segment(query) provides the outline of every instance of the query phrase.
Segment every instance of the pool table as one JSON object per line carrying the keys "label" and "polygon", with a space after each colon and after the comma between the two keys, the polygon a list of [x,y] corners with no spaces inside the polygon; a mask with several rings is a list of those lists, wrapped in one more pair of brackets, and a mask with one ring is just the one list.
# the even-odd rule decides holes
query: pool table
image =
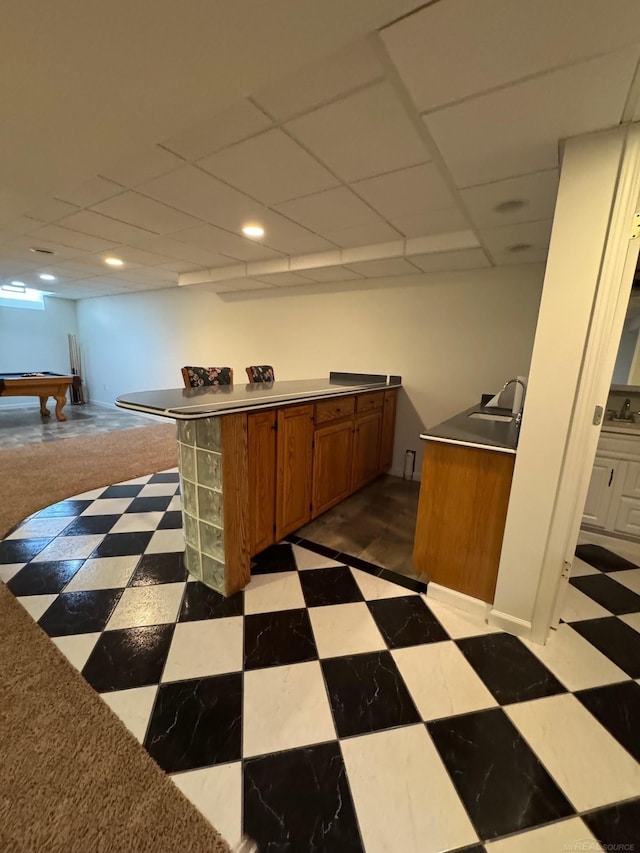
{"label": "pool table", "polygon": [[34,373],[0,373],[0,396],[37,396],[40,400],[40,412],[42,416],[48,417],[50,413],[46,405],[49,395],[56,400],[55,414],[58,421],[65,421],[66,417],[62,410],[66,402],[67,389],[77,377],[70,375],[63,375],[50,372]]}

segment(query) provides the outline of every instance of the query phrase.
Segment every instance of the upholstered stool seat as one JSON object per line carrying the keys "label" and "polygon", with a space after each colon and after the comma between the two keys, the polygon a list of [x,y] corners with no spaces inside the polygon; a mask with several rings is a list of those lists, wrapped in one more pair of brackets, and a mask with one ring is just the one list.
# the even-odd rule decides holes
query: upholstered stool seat
{"label": "upholstered stool seat", "polygon": [[255,365],[246,367],[247,375],[250,383],[265,382],[270,382],[275,381],[274,368],[269,365]]}
{"label": "upholstered stool seat", "polygon": [[233,385],[233,370],[229,367],[210,367],[186,366],[181,368],[182,375],[185,387],[189,387],[196,388],[206,386],[229,385]]}

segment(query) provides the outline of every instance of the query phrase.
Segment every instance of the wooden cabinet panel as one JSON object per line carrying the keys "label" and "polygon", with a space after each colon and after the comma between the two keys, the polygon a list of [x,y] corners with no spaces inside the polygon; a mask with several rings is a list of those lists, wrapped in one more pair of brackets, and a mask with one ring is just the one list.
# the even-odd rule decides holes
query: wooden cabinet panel
{"label": "wooden cabinet panel", "polygon": [[313,405],[304,405],[278,410],[277,452],[276,538],[278,539],[307,523],[311,516],[312,476],[313,450],[312,446],[314,430],[313,417],[314,409]]}
{"label": "wooden cabinet panel", "polygon": [[351,471],[353,440],[353,419],[324,426],[315,432],[314,443],[313,484],[313,501],[312,516],[316,517],[347,497],[351,494]]}
{"label": "wooden cabinet panel", "polygon": [[357,416],[355,422],[352,474],[352,491],[357,490],[376,477],[379,472],[380,444],[382,425],[382,411],[378,410],[363,415]]}
{"label": "wooden cabinet panel", "polygon": [[346,396],[319,402],[315,406],[315,418],[316,426],[339,419],[352,416],[355,408],[355,400],[354,396]]}
{"label": "wooden cabinet panel", "polygon": [[387,471],[392,467],[396,417],[398,393],[396,389],[384,391],[384,399],[382,423],[382,431],[380,449],[380,458],[379,471],[383,472]]}
{"label": "wooden cabinet panel", "polygon": [[249,483],[250,483],[249,500],[250,553],[253,556],[275,542],[276,472],[276,433],[277,415],[275,410],[267,410],[248,414],[248,425]]}
{"label": "wooden cabinet panel", "polygon": [[356,412],[360,414],[383,409],[385,391],[375,391],[357,395],[356,400]]}
{"label": "wooden cabinet panel", "polygon": [[429,576],[432,582],[488,602],[493,602],[515,458],[510,454],[428,441],[425,448],[413,557],[415,569]]}

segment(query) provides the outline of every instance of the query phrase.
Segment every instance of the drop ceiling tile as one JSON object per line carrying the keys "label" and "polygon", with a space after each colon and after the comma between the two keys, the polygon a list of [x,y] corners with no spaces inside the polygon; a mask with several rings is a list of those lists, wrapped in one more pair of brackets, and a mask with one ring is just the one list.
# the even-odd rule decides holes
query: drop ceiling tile
{"label": "drop ceiling tile", "polygon": [[83,276],[95,276],[104,273],[105,270],[110,268],[105,266],[103,257],[99,255],[87,255],[82,258],[74,258],[64,261],[64,268],[71,271],[76,271]]}
{"label": "drop ceiling tile", "polygon": [[466,187],[558,167],[558,140],[619,124],[628,90],[640,53],[640,48],[634,47],[514,85],[426,115],[423,119],[459,186]]}
{"label": "drop ceiling tile", "polygon": [[265,230],[263,242],[271,248],[290,255],[319,252],[336,248],[333,244],[299,224],[273,210],[264,209],[259,218]]}
{"label": "drop ceiling tile", "polygon": [[410,237],[447,233],[465,229],[469,227],[469,223],[463,212],[458,207],[423,213],[416,216],[391,218],[390,222],[403,236]]}
{"label": "drop ceiling tile", "polygon": [[[162,269],[180,274],[183,274],[193,272],[198,272],[209,267],[203,267],[202,264],[193,263],[186,261],[175,260],[176,261],[161,265],[155,269]],[[229,259],[225,258],[225,263],[228,263]],[[224,266],[220,262],[217,266]]]}
{"label": "drop ceiling tile", "polygon": [[14,237],[26,234],[40,227],[42,223],[40,220],[27,216],[17,216],[3,222],[0,228],[0,241],[8,240]]}
{"label": "drop ceiling tile", "polygon": [[95,177],[74,188],[75,189],[56,194],[62,200],[81,207],[88,207],[123,191],[123,187],[100,176]]}
{"label": "drop ceiling tile", "polygon": [[51,222],[70,214],[77,210],[77,206],[55,198],[51,198],[42,202],[34,208],[28,211],[29,216],[41,222]]}
{"label": "drop ceiling tile", "polygon": [[[535,222],[514,224],[497,228],[484,229],[480,231],[481,241],[495,262],[520,263],[527,254],[533,251],[546,250],[549,245],[552,227],[552,219]],[[514,251],[513,246],[523,247]]]}
{"label": "drop ceiling tile", "polygon": [[177,281],[177,274],[169,270],[158,267],[145,267],[147,268],[128,269],[120,276],[113,276],[117,279],[121,279],[133,283],[152,283],[156,281]]}
{"label": "drop ceiling tile", "polygon": [[166,205],[132,191],[127,191],[113,198],[100,203],[92,208],[96,212],[161,235],[188,228],[200,224],[200,220]]}
{"label": "drop ceiling tile", "polygon": [[190,161],[196,160],[264,130],[272,125],[272,121],[257,107],[247,100],[242,100],[226,110],[218,113],[177,135],[163,141],[162,145]]}
{"label": "drop ceiling tile", "polygon": [[110,242],[112,245],[118,243],[131,243],[151,235],[151,231],[133,226],[89,210],[82,210],[60,220],[57,225],[97,237]]}
{"label": "drop ceiling tile", "polygon": [[345,281],[363,278],[359,274],[342,266],[328,267],[304,270],[304,276],[316,282],[323,283]]}
{"label": "drop ceiling tile", "polygon": [[126,187],[133,188],[183,165],[185,160],[175,154],[157,145],[155,145],[133,158],[102,171],[103,176]]}
{"label": "drop ceiling tile", "polygon": [[272,290],[273,288],[264,282],[255,279],[247,278],[241,279],[232,279],[208,284],[202,288],[208,291],[223,294],[229,293],[249,291]]}
{"label": "drop ceiling tile", "polygon": [[[461,190],[463,200],[476,226],[480,228],[498,227],[512,223],[549,219],[553,217],[559,181],[559,171],[554,169]],[[525,201],[523,206],[514,210],[498,211],[494,208],[508,201]]]}
{"label": "drop ceiling tile", "polygon": [[256,279],[270,285],[279,287],[309,284],[310,280],[302,275],[291,272],[286,272],[282,273],[276,273],[259,277]]}
{"label": "drop ceiling tile", "polygon": [[456,201],[434,163],[430,162],[354,183],[350,187],[363,198],[386,219],[416,215],[426,212],[454,207]]}
{"label": "drop ceiling tile", "polygon": [[252,99],[278,120],[283,121],[305,112],[375,80],[383,74],[382,69],[371,40],[361,39],[350,44],[320,61],[308,64],[293,74],[259,91]]}
{"label": "drop ceiling tile", "polygon": [[248,262],[282,257],[279,253],[265,246],[259,241],[254,241],[236,235],[212,225],[200,225],[194,228],[172,234],[172,239],[208,250],[223,254],[234,259]]}
{"label": "drop ceiling tile", "polygon": [[154,252],[147,251],[129,246],[122,246],[118,248],[118,256],[129,265],[140,265],[150,267],[170,262],[172,258],[166,255]]}
{"label": "drop ceiling tile", "polygon": [[548,248],[537,249],[536,247],[515,253],[507,252],[493,253],[493,261],[496,266],[509,266],[525,264],[545,264],[548,256]]}
{"label": "drop ceiling tile", "polygon": [[245,222],[260,219],[264,209],[262,205],[202,170],[191,165],[187,165],[166,175],[160,177],[139,187],[139,192],[205,221],[238,233]]}
{"label": "drop ceiling tile", "polygon": [[32,240],[31,245],[38,246],[42,245],[42,241],[48,240],[54,243],[88,252],[100,252],[113,248],[120,240],[106,239],[62,227],[56,224],[49,224],[33,232],[31,236]]}
{"label": "drop ceiling tile", "polygon": [[371,208],[345,187],[340,187],[291,201],[276,206],[277,210],[293,220],[314,231],[322,233],[343,228],[348,228],[369,223],[382,222],[380,218]]}
{"label": "drop ceiling tile", "polygon": [[393,228],[385,222],[380,221],[357,226],[350,228],[333,230],[325,233],[325,236],[334,243],[344,248],[348,248],[391,241],[398,239],[400,235],[397,230]]}
{"label": "drop ceiling tile", "polygon": [[353,181],[424,162],[430,158],[419,134],[389,84],[384,81],[287,123],[285,127],[324,163],[344,180]]}
{"label": "drop ceiling tile", "polygon": [[471,96],[556,67],[569,64],[611,51],[640,40],[640,8],[636,0],[617,0],[613,15],[609,5],[598,0],[582,0],[578,3],[559,3],[555,0],[539,0],[535,3],[515,3],[511,0],[486,0],[481,4],[469,4],[467,0],[449,0],[443,3],[435,3],[383,30],[381,36],[393,61],[419,110],[424,111]]}
{"label": "drop ceiling tile", "polygon": [[417,274],[421,271],[403,258],[395,258],[391,259],[360,262],[348,265],[347,269],[360,274],[367,278],[400,276],[410,274]]}
{"label": "drop ceiling tile", "polygon": [[[75,257],[84,254],[81,250],[45,239],[41,236],[35,237],[31,234],[14,238],[3,245],[3,254],[29,263],[58,262],[62,259]],[[35,247],[48,250],[54,254],[50,255],[30,251]]]}
{"label": "drop ceiling tile", "polygon": [[230,259],[212,250],[208,250],[194,245],[188,245],[172,238],[163,236],[151,238],[137,243],[134,248],[139,248],[143,250],[157,254],[165,255],[170,259],[169,263],[178,260],[192,263],[198,268],[220,266],[228,264]]}
{"label": "drop ceiling tile", "polygon": [[323,166],[280,129],[271,129],[266,132],[234,145],[198,161],[199,166],[250,196],[268,205],[317,192],[338,185],[339,181]]}
{"label": "drop ceiling tile", "polygon": [[411,262],[426,272],[437,272],[453,270],[462,270],[489,267],[490,263],[486,255],[482,249],[471,249],[462,251],[443,252],[411,256]]}

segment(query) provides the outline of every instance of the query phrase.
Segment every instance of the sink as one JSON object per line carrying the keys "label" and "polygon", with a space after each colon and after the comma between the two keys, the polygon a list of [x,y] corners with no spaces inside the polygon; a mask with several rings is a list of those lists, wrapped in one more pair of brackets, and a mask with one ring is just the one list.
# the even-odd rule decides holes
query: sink
{"label": "sink", "polygon": [[497,422],[511,422],[513,419],[513,415],[491,414],[484,412],[478,412],[469,413],[468,417],[473,418],[492,421]]}

